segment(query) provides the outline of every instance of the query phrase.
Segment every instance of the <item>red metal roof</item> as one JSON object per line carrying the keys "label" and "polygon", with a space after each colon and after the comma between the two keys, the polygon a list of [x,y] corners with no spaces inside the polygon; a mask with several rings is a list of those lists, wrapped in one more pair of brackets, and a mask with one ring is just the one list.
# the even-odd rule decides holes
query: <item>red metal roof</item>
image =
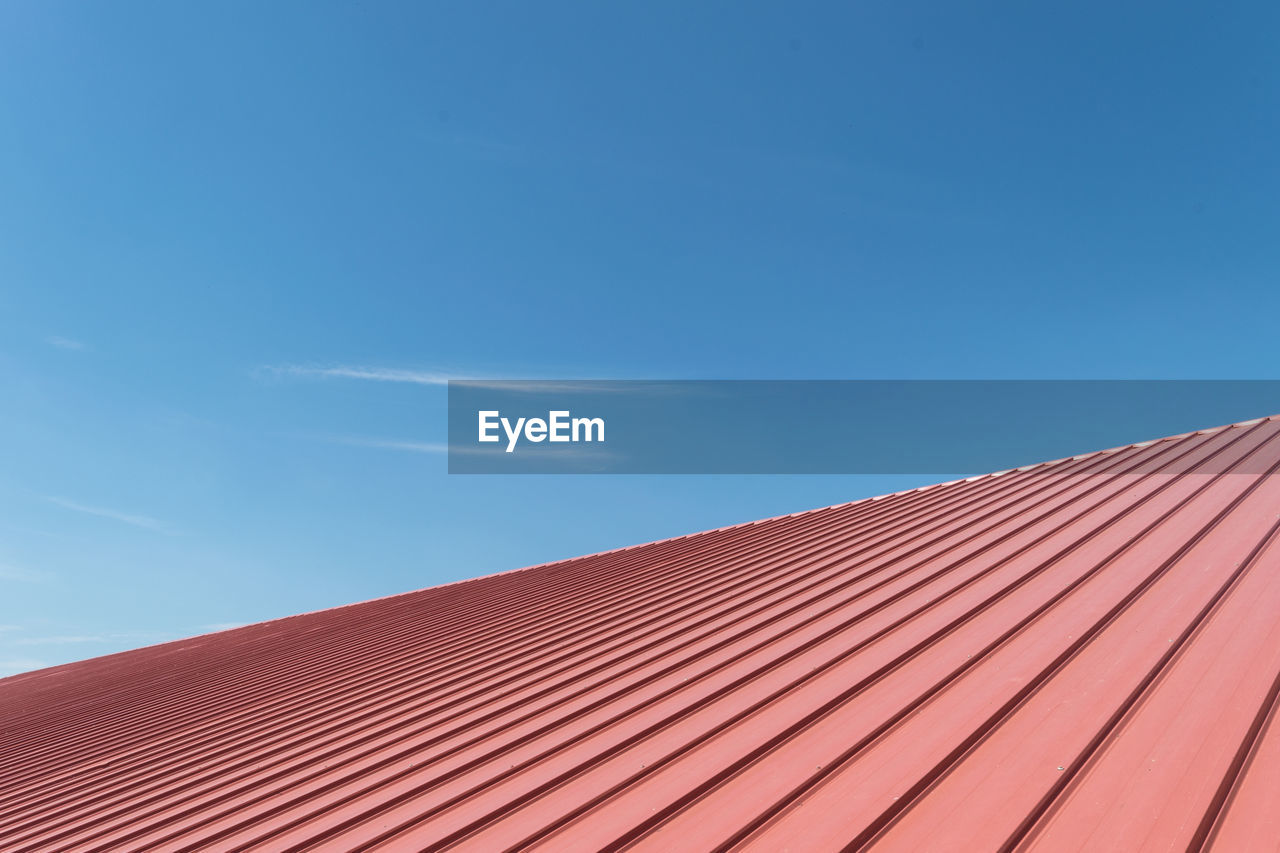
{"label": "red metal roof", "polygon": [[1268,419],[526,569],[19,675],[0,681],[0,850],[539,850],[1066,850],[1275,849],[1280,838],[1280,727],[1274,723],[1280,680],[1280,475],[1280,421]]}

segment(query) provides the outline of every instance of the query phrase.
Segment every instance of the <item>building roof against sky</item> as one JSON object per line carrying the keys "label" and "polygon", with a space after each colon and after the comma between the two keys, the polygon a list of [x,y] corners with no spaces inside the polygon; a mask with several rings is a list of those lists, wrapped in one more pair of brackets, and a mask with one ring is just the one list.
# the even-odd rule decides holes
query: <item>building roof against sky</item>
{"label": "building roof against sky", "polygon": [[1274,720],[1280,683],[1280,543],[1280,420],[1266,419],[500,574],[0,679],[0,848],[7,850],[549,850],[880,849],[1066,850],[1273,849],[1280,834],[1280,728]]}

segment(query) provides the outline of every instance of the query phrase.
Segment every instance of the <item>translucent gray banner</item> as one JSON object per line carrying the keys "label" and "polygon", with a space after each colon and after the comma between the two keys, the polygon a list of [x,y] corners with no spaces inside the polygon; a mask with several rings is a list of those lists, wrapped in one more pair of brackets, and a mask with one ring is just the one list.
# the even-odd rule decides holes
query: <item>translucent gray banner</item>
{"label": "translucent gray banner", "polygon": [[[449,382],[449,472],[461,474],[930,474],[959,476],[985,473],[1272,415],[1280,411],[1280,380],[928,380],[807,381],[487,380]],[[1195,459],[1195,471],[1257,473],[1270,454],[1257,453],[1243,459]],[[1166,459],[1149,463],[1171,471],[1179,463]]]}

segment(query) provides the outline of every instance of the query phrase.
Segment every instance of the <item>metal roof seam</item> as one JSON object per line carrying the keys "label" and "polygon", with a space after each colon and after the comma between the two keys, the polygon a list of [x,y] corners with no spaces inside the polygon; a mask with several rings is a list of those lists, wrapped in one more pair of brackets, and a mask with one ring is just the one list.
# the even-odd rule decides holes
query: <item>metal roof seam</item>
{"label": "metal roof seam", "polygon": [[[1280,521],[1277,521],[1259,542],[1255,545],[1245,561],[1240,563],[1181,634],[1171,642],[1168,650],[1149,673],[1138,683],[1113,716],[1102,725],[1076,765],[1067,767],[1062,776],[1060,784],[1042,801],[1042,805],[1026,817],[1018,835],[1009,839],[1009,850],[1017,849],[1023,839],[1031,835],[1060,798],[1081,776],[1086,767],[1093,761],[1098,751],[1151,687],[1202,628],[1212,614],[1280,531]],[[1215,526],[1231,512],[1229,506],[1211,524]],[[1188,542],[1179,556],[1191,548],[1206,531],[1202,531],[1195,540]],[[1279,462],[1268,474],[1275,474],[1280,468]],[[1240,495],[1240,502],[1251,492]]]}
{"label": "metal roof seam", "polygon": [[1233,798],[1247,774],[1249,766],[1255,758],[1264,734],[1269,726],[1274,724],[1280,710],[1280,672],[1277,672],[1266,697],[1232,761],[1229,771],[1223,777],[1209,807],[1204,814],[1188,847],[1188,851],[1201,851],[1213,849]]}

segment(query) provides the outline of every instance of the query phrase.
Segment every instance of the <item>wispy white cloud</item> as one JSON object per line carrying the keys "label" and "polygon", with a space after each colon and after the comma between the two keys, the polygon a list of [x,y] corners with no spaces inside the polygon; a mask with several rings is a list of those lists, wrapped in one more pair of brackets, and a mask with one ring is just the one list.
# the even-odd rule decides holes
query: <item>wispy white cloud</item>
{"label": "wispy white cloud", "polygon": [[[492,390],[526,393],[582,393],[587,389],[591,393],[616,393],[626,391],[634,391],[634,389],[620,381],[599,380],[550,380],[538,379],[508,380],[463,378],[455,381],[463,385]],[[583,381],[592,381],[600,383],[585,389],[582,385]]]}
{"label": "wispy white cloud", "polygon": [[406,383],[437,386],[462,377],[444,372],[371,366],[326,366],[279,365],[262,367],[261,371],[265,374],[286,377],[351,379],[381,382]]}
{"label": "wispy white cloud", "polygon": [[102,643],[110,641],[112,637],[101,635],[54,635],[50,636],[24,637],[10,641],[12,645],[24,646],[45,645],[60,645],[81,644]]}
{"label": "wispy white cloud", "polygon": [[49,665],[45,661],[29,658],[12,658],[8,659],[0,659],[0,677],[11,675],[43,668]]}
{"label": "wispy white cloud", "polygon": [[229,630],[245,626],[251,623],[237,622],[217,622],[200,626],[199,630],[203,632],[215,632]]}
{"label": "wispy white cloud", "polygon": [[[445,455],[451,452],[448,443],[382,439],[353,436],[332,436],[323,439],[330,442],[352,446],[427,454]],[[454,454],[484,456],[496,455],[501,456],[505,451],[503,447],[498,445],[484,447],[460,445],[451,449]],[[574,455],[577,451],[572,448],[548,448],[541,451],[547,453],[557,452],[565,456]]]}
{"label": "wispy white cloud", "polygon": [[[36,583],[45,582],[51,579],[51,575],[45,572],[36,571],[0,562],[0,580]],[[0,631],[5,629],[1,626]]]}
{"label": "wispy white cloud", "polygon": [[355,437],[333,437],[328,440],[338,443],[354,446],[393,450],[418,453],[437,454],[443,454],[448,452],[448,445],[444,443],[395,440]]}
{"label": "wispy white cloud", "polygon": [[[0,643],[7,646],[53,646],[112,643],[139,643],[158,642],[170,638],[171,634],[147,630],[120,630],[96,632],[85,632],[80,633],[44,634],[32,636],[5,637]],[[14,630],[24,630],[16,626],[10,626]],[[76,627],[70,627],[73,632]]]}
{"label": "wispy white cloud", "polygon": [[77,351],[85,350],[88,346],[83,342],[73,339],[60,336],[50,336],[45,338],[45,342],[50,345],[64,350]]}
{"label": "wispy white cloud", "polygon": [[125,513],[110,509],[85,505],[58,497],[46,497],[48,501],[65,509],[105,518],[133,526],[157,532],[168,533],[172,532],[166,524],[154,518],[145,515]]}
{"label": "wispy white cloud", "polygon": [[[259,368],[258,373],[265,376],[320,379],[343,379],[393,383],[404,383],[431,386],[443,386],[453,382],[486,389],[528,393],[559,393],[584,391],[577,380],[529,379],[515,380],[477,377],[454,372],[373,366],[333,365],[328,366],[298,365],[270,365]],[[612,386],[603,383],[590,389],[594,392],[631,390],[623,384]]]}

